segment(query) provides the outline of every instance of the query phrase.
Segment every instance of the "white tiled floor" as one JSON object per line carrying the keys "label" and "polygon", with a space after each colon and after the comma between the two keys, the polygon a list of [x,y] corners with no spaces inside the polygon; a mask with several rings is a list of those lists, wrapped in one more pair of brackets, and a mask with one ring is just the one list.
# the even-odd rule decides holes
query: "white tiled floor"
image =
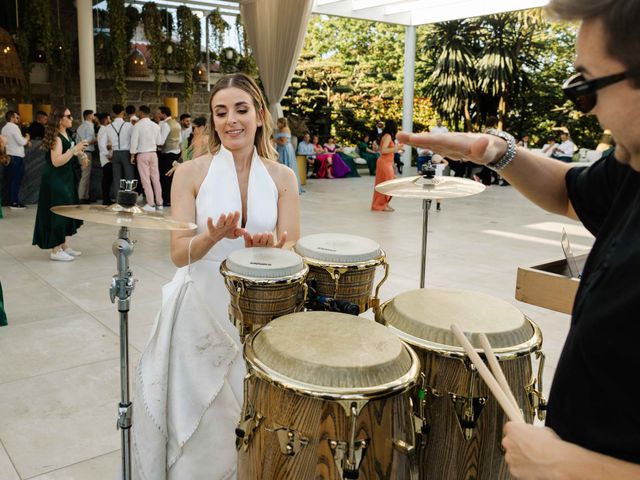
{"label": "white tiled floor", "polygon": [[[0,479],[85,480],[118,478],[120,436],[115,427],[119,387],[118,311],[109,301],[108,287],[116,265],[110,249],[118,231],[112,227],[86,224],[73,240],[73,247],[83,251],[83,256],[73,263],[50,262],[48,254],[30,245],[36,208],[31,207],[25,211],[4,210],[5,218],[0,221],[0,274],[10,326],[0,329]],[[478,196],[445,201],[441,212],[430,212],[427,286],[464,288],[484,292],[514,304],[543,328],[547,365],[544,374],[547,392],[569,324],[570,317],[514,301],[516,267],[531,265],[560,255],[559,232],[562,223],[576,229],[574,242],[588,246],[593,241],[576,222],[546,213],[526,201],[511,187],[493,187]],[[310,180],[302,197],[302,233],[344,232],[374,238],[386,249],[391,268],[390,277],[382,288],[382,300],[418,286],[422,224],[421,201],[394,199],[395,214],[369,211],[374,178],[365,176],[356,179]],[[132,369],[143,349],[161,297],[160,287],[170,279],[175,269],[169,259],[168,233],[137,230],[131,235],[137,242],[131,264],[137,282],[130,315],[130,340]]]}

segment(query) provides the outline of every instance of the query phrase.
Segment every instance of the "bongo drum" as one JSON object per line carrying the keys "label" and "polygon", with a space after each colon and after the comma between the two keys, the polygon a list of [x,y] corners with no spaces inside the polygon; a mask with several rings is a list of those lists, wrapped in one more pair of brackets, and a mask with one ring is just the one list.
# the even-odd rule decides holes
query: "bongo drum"
{"label": "bongo drum", "polygon": [[305,281],[308,270],[301,257],[292,251],[275,248],[254,247],[234,251],[221,264],[220,269],[231,297],[229,307],[229,317],[239,330],[241,339],[278,316],[303,310],[307,290]]}
{"label": "bongo drum", "polygon": [[[332,233],[333,234],[316,234],[303,237],[296,243],[294,250],[303,257],[305,262],[309,267],[309,273],[308,282],[315,281],[317,294],[337,300],[347,301],[358,305],[361,313],[365,311],[370,307],[376,308],[379,304],[379,289],[388,276],[388,265],[384,252],[376,242],[367,238],[352,235]],[[374,297],[372,294],[376,267],[381,265],[384,269],[384,275],[376,287]]]}
{"label": "bongo drum", "polygon": [[[414,397],[415,424],[418,435],[417,445],[421,479],[511,479],[501,446],[503,425],[508,419],[458,343],[450,329],[451,324],[458,323],[480,355],[484,355],[478,335],[485,332],[493,348],[526,421],[531,423],[536,412],[541,420],[544,416],[545,400],[541,393],[544,356],[541,350],[542,336],[539,327],[511,304],[484,294],[462,290],[429,288],[405,292],[382,305],[376,319],[387,325],[391,332],[415,348],[422,366],[420,385]],[[537,379],[532,373],[532,355],[540,358]]]}
{"label": "bongo drum", "polygon": [[359,479],[393,480],[417,478],[411,403],[409,393],[419,374],[418,360],[413,350],[383,327],[370,320],[334,312],[305,312],[287,315],[274,320],[247,338],[244,353],[248,368],[242,417],[238,427],[238,480],[326,480]]}

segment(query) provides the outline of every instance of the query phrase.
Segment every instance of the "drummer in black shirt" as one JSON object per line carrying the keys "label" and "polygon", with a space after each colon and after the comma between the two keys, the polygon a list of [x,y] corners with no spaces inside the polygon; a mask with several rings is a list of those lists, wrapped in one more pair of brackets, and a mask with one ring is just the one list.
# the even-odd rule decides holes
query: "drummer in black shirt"
{"label": "drummer in black shirt", "polygon": [[611,130],[616,141],[616,151],[587,168],[576,167],[515,147],[512,138],[494,130],[487,134],[398,134],[399,142],[430,149],[449,158],[465,159],[492,167],[529,199],[548,211],[580,220],[595,236],[596,240],[585,267],[574,305],[570,330],[558,364],[550,394],[546,428],[510,422],[505,425],[503,444],[511,472],[520,479],[640,479],[640,287],[640,83],[640,0],[551,0],[549,8],[561,18],[582,20],[576,47],[576,70],[580,73],[565,82],[564,91],[583,112],[596,115],[602,126]]}

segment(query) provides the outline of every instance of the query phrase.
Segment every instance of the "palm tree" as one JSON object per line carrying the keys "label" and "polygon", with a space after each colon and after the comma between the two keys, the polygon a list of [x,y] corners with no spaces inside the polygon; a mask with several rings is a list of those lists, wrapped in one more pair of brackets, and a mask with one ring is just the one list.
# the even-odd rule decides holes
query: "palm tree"
{"label": "palm tree", "polygon": [[529,48],[533,43],[541,25],[542,17],[541,10],[526,10],[520,12],[500,14],[487,17],[483,22],[483,27],[486,31],[484,37],[485,41],[482,53],[476,64],[479,92],[498,98],[498,107],[497,111],[499,120],[498,128],[502,129],[504,119],[507,113],[510,93],[518,91],[522,84],[526,82],[528,55],[522,55],[525,47]]}
{"label": "palm tree", "polygon": [[469,41],[475,34],[477,26],[467,20],[457,20],[438,24],[433,26],[432,33],[429,40],[425,46],[425,50],[433,52],[436,46],[441,49],[429,78],[429,82],[426,89],[436,110],[453,125],[459,126],[459,119],[464,117],[466,129],[470,130],[471,118],[469,110],[469,105],[475,95],[477,85],[475,78],[474,65],[475,61],[473,49]]}

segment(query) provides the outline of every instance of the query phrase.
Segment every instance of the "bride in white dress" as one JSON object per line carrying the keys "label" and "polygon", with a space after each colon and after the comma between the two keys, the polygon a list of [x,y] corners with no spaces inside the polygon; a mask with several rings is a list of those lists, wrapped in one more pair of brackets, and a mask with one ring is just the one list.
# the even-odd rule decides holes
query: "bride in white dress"
{"label": "bride in white dress", "polygon": [[263,96],[254,81],[243,73],[222,77],[213,88],[210,101],[211,117],[211,153],[179,166],[175,173],[171,195],[173,219],[197,223],[196,232],[171,232],[171,256],[178,269],[173,280],[163,288],[163,303],[135,375],[132,429],[133,477],[142,480],[227,480],[236,477],[235,428],[240,416],[245,369],[238,332],[228,319],[229,296],[219,270],[220,263],[234,250],[254,246],[282,247],[299,239],[299,201],[297,180],[293,170],[277,162],[277,154],[270,141],[272,121]]}

